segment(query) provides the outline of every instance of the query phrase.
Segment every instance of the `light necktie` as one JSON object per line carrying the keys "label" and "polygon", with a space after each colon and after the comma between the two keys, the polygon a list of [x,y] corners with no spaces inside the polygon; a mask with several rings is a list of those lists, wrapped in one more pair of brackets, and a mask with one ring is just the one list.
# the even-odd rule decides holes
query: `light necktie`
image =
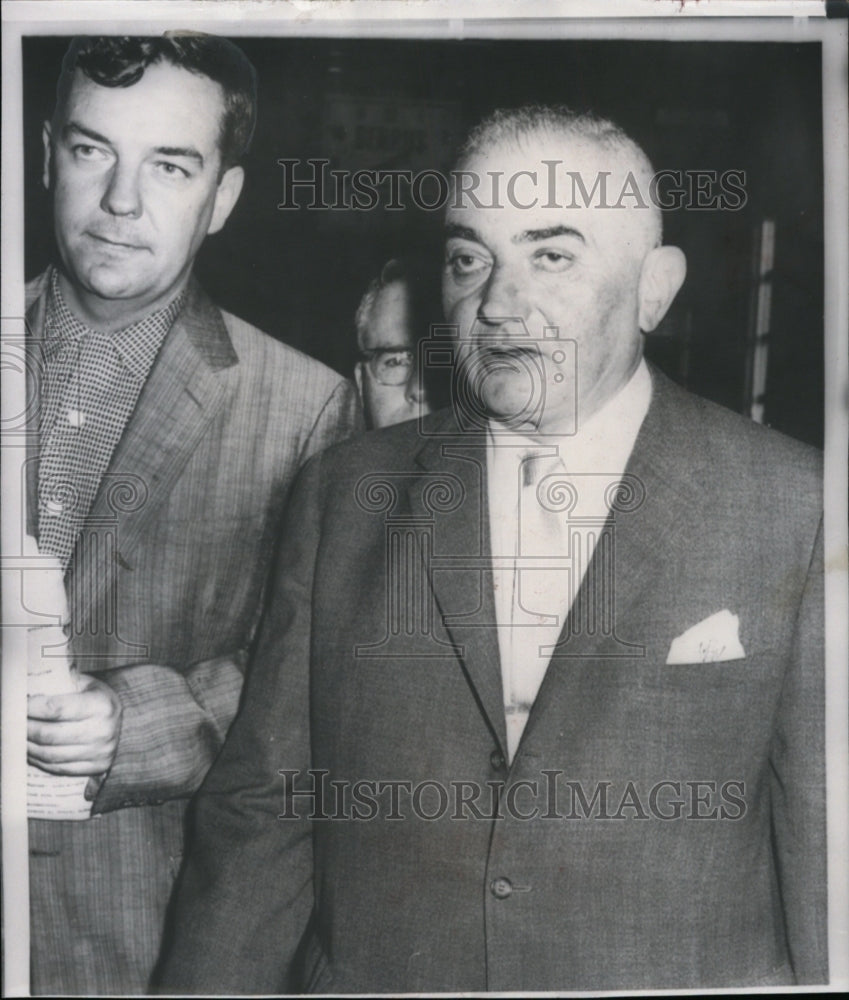
{"label": "light necktie", "polygon": [[566,473],[560,458],[539,449],[523,455],[520,464],[521,485],[519,499],[515,557],[513,565],[511,613],[505,683],[505,704],[509,755],[512,760],[549,663],[551,650],[558,640],[563,624],[563,608],[568,606],[568,600],[564,599],[570,588],[570,574],[567,553],[566,515],[557,511],[558,484],[562,486]]}

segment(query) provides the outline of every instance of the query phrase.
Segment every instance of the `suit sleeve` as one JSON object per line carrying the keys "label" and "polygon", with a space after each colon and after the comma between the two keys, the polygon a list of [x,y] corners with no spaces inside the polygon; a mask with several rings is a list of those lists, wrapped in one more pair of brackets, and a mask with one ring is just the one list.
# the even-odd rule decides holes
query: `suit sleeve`
{"label": "suit sleeve", "polygon": [[92,810],[94,814],[131,806],[158,803],[168,799],[191,796],[197,789],[221,748],[237,708],[242,689],[246,651],[194,664],[184,673],[167,666],[144,664],[112,670],[99,676],[119,695],[123,711],[118,751],[106,778],[100,782]]}
{"label": "suit sleeve", "polygon": [[[239,705],[243,684],[248,642],[261,614],[258,607],[256,617],[248,631],[245,648],[177,670],[174,666],[146,663],[108,671],[97,676],[115,690],[122,704],[123,714],[117,754],[108,773],[100,782],[93,780],[89,787],[94,794],[93,813],[193,796],[221,749]],[[302,465],[311,455],[348,436],[362,426],[362,414],[355,388],[348,380],[340,379],[328,396],[304,440],[299,459]]]}
{"label": "suit sleeve", "polygon": [[292,989],[291,967],[313,907],[311,822],[309,712],[309,677],[312,584],[318,548],[321,498],[319,457],[306,465],[293,492],[270,601],[248,677],[244,703],[225,746],[197,796],[186,866],[177,891],[173,938],[167,950],[160,989],[178,993],[273,993]]}
{"label": "suit sleeve", "polygon": [[828,982],[827,911],[824,679],[824,580],[821,524],[796,618],[793,646],[779,706],[771,757],[771,787],[774,842],[788,947],[797,985],[808,985]]}

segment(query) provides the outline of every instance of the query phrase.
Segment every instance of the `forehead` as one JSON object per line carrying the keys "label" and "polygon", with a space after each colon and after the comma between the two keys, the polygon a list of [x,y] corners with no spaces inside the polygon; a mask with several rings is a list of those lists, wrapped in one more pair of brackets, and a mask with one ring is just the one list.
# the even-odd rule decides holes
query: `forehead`
{"label": "forehead", "polygon": [[363,346],[367,349],[392,346],[405,347],[410,345],[411,341],[409,298],[407,288],[403,282],[394,282],[379,291],[375,297],[363,337]]}
{"label": "forehead", "polygon": [[224,108],[224,97],[221,86],[207,77],[163,62],[148,66],[140,79],[129,87],[108,87],[95,83],[78,69],[75,73],[64,109],[62,124],[73,122],[96,132],[116,143],[125,142],[157,148],[194,146],[206,154],[217,148]]}
{"label": "forehead", "polygon": [[652,224],[650,209],[636,208],[634,198],[626,197],[621,208],[613,208],[630,176],[635,177],[645,198],[645,164],[630,148],[618,148],[576,135],[539,133],[514,141],[493,142],[460,164],[461,185],[468,192],[474,184],[473,196],[458,192],[452,195],[446,215],[447,224],[475,229],[488,241],[503,238],[519,243],[525,234],[544,232],[563,227],[577,230],[588,244],[630,241],[635,229],[646,231]]}

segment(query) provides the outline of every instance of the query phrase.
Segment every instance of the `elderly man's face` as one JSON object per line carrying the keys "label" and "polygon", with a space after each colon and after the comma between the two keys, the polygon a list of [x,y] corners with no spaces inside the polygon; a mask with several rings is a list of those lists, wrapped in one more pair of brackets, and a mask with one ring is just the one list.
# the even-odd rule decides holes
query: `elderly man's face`
{"label": "elderly man's face", "polygon": [[356,380],[362,396],[367,422],[373,428],[388,426],[425,415],[430,411],[416,368],[417,343],[413,331],[408,291],[403,281],[395,281],[381,289],[375,297],[366,328],[361,335],[361,350],[369,357],[368,361],[358,363],[356,370]]}
{"label": "elderly man's face", "polygon": [[45,184],[53,184],[56,241],[77,305],[99,317],[126,317],[163,305],[183,284],[206,234],[222,227],[238,196],[242,180],[241,168],[233,168],[220,177],[219,129],[224,105],[222,89],[210,79],[166,63],[150,65],[137,83],[126,88],[100,86],[77,71],[61,121],[45,128]]}
{"label": "elderly man's face", "polygon": [[[486,180],[487,172],[502,171],[499,207],[487,207],[492,199],[479,193],[483,206],[449,207],[442,296],[447,320],[458,327],[461,363],[465,364],[469,385],[487,414],[527,433],[569,432],[611,398],[626,382],[641,359],[640,308],[641,265],[651,242],[651,210],[631,207],[551,207],[544,160],[559,160],[556,206],[571,204],[571,188],[564,171],[580,171],[589,191],[599,171],[615,171],[609,185],[616,192],[619,167],[596,145],[567,137],[538,137],[517,145],[496,145],[463,165]],[[539,181],[515,184],[513,202],[528,203],[537,196],[539,205],[525,209],[505,198],[506,180],[521,171],[536,171]]]}

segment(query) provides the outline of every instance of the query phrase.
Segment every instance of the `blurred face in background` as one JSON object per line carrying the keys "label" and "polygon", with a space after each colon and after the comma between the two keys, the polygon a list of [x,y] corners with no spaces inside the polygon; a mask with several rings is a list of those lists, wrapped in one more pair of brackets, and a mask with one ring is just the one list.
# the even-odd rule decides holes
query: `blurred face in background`
{"label": "blurred face in background", "polygon": [[355,377],[362,400],[367,423],[370,428],[380,428],[422,416],[431,411],[416,366],[417,339],[413,330],[411,300],[405,280],[396,280],[381,288],[375,293],[370,307],[363,318],[358,335],[362,359],[356,366]]}

